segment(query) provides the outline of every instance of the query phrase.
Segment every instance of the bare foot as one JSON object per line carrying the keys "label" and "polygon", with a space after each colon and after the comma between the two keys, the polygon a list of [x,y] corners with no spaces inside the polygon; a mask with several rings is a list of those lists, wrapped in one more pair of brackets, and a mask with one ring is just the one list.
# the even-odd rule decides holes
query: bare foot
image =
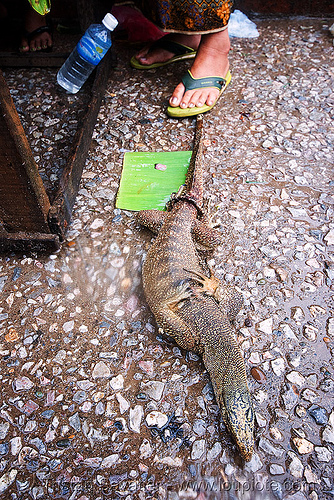
{"label": "bare foot", "polygon": [[[52,38],[50,32],[45,31],[32,36],[29,41],[29,38],[26,34],[22,36],[20,48],[21,52],[37,51],[44,50],[52,46]],[[33,8],[29,6],[26,13],[24,25],[26,33],[32,33],[39,28],[46,27],[47,25],[45,18],[45,16],[42,16],[36,12]]]}
{"label": "bare foot", "polygon": [[[141,64],[146,65],[150,65],[156,63],[162,63],[166,62],[174,56],[175,54],[171,52],[160,47],[152,48],[152,45],[148,45],[137,53],[135,57]],[[200,44],[201,35],[193,35],[174,34],[170,35],[165,35],[170,37],[171,40],[182,44],[192,48],[196,50]]]}
{"label": "bare foot", "polygon": [[[229,68],[228,55],[230,47],[230,42],[227,29],[219,32],[202,35],[201,42],[198,48],[197,54],[191,68],[191,72],[194,78],[200,78],[212,76],[216,76],[225,78]],[[189,90],[185,92],[185,88],[182,82],[175,89],[169,101],[172,107],[190,108],[203,106],[205,104],[212,107],[219,95],[219,90],[216,88],[208,88]]]}

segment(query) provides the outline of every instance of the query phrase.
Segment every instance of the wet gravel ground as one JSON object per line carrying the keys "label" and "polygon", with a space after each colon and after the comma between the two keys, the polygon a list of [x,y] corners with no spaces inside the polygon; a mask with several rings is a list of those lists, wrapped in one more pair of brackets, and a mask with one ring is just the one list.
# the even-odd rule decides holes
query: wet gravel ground
{"label": "wet gravel ground", "polygon": [[[151,241],[150,233],[137,227],[132,213],[114,209],[124,151],[189,150],[192,144],[194,120],[169,120],[164,113],[167,99],[187,67],[185,63],[143,73],[129,68],[127,62],[136,49],[119,44],[117,51],[120,56],[101,107],[66,242],[58,253],[48,256],[2,256],[0,260],[0,341],[2,397],[0,415],[0,492],[5,499],[49,499],[94,500],[110,498],[142,499],[329,499],[334,497],[334,384],[333,361],[334,333],[333,112],[334,94],[333,45],[328,30],[331,19],[258,20],[259,39],[232,39],[231,57],[232,84],[213,111],[205,117],[204,155],[206,199],[212,222],[223,232],[224,244],[207,260],[221,279],[240,288],[246,303],[237,319],[238,339],[243,352],[256,413],[256,447],[251,463],[243,464],[221,421],[207,373],[196,355],[185,353],[160,337],[142,294],[140,268]],[[55,86],[53,70],[33,71],[33,86],[21,70],[10,70],[5,73],[49,191],[55,188],[69,139],[75,130],[77,113],[84,95],[68,96]]]}

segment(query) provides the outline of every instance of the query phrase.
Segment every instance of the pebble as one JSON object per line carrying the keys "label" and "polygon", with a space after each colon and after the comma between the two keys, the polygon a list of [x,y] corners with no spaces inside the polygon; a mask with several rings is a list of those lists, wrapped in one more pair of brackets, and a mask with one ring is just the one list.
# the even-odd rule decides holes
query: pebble
{"label": "pebble", "polygon": [[327,245],[334,245],[334,230],[330,230],[324,237],[325,242],[326,240]]}
{"label": "pebble", "polygon": [[141,459],[145,459],[149,458],[152,454],[153,450],[151,444],[148,439],[144,439],[139,449],[140,453],[140,457]]}
{"label": "pebble", "polygon": [[53,358],[53,362],[57,363],[61,365],[64,363],[66,356],[66,351],[64,350],[59,350],[55,357]]}
{"label": "pebble", "polygon": [[207,454],[207,460],[210,462],[217,459],[217,458],[220,454],[222,450],[222,446],[220,442],[216,442],[211,449],[208,449]]}
{"label": "pebble", "polygon": [[291,316],[296,322],[296,323],[300,325],[304,319],[305,318],[305,314],[302,308],[300,307],[295,307],[291,309]]}
{"label": "pebble", "polygon": [[81,429],[81,423],[79,415],[79,413],[76,413],[70,417],[69,418],[69,423],[78,433]]}
{"label": "pebble", "polygon": [[293,352],[288,352],[286,358],[287,356],[287,360],[290,366],[294,366],[292,367],[297,368],[300,366],[301,360],[301,355],[299,352],[291,351]]}
{"label": "pebble", "polygon": [[132,409],[133,408],[130,409],[129,424],[129,428],[135,432],[140,434],[140,427],[144,414],[143,408],[141,405],[137,405]]}
{"label": "pebble", "polygon": [[328,422],[328,416],[326,410],[316,405],[310,405],[312,406],[308,408],[308,413],[314,418],[315,422],[319,425],[326,425]]}
{"label": "pebble", "polygon": [[100,362],[96,363],[93,369],[92,374],[93,379],[104,378],[109,378],[111,374],[110,368],[102,361],[98,361]]}
{"label": "pebble", "polygon": [[111,378],[109,382],[110,387],[115,391],[118,391],[123,389],[124,385],[124,378],[121,374],[119,375]]}
{"label": "pebble", "polygon": [[332,444],[334,444],[334,408],[329,415],[328,423],[323,430],[322,437],[323,441],[328,442]]}
{"label": "pebble", "polygon": [[3,494],[14,482],[18,473],[18,469],[11,469],[11,470],[7,472],[3,475],[0,478],[0,494]]}
{"label": "pebble", "polygon": [[272,443],[266,438],[262,436],[259,441],[259,448],[263,450],[264,452],[274,456],[277,458],[281,458],[282,457],[284,453],[284,449],[279,445],[275,445]]}
{"label": "pebble", "polygon": [[302,398],[312,403],[319,403],[321,399],[319,394],[312,390],[313,389],[307,389],[307,388],[302,390],[301,395]]}
{"label": "pebble", "polygon": [[197,460],[203,457],[204,453],[205,453],[206,443],[204,439],[200,439],[202,440],[195,440],[193,443],[191,453],[191,459],[193,460]]}
{"label": "pebble", "polygon": [[268,335],[270,335],[272,334],[273,324],[273,319],[271,318],[269,318],[261,322],[256,325],[258,331],[262,332]]}
{"label": "pebble", "polygon": [[303,331],[304,337],[305,337],[312,342],[315,342],[317,338],[318,330],[319,329],[310,324],[308,324],[304,326],[304,333]]}
{"label": "pebble", "polygon": [[168,422],[168,418],[167,415],[162,413],[162,412],[154,410],[146,415],[146,422],[149,427],[153,426],[157,426],[158,428],[162,428]]}
{"label": "pebble", "polygon": [[300,387],[302,387],[305,383],[305,377],[298,372],[296,371],[292,371],[285,375],[287,379],[290,383],[298,385]]}
{"label": "pebble", "polygon": [[[73,396],[73,401],[79,404],[83,403],[86,399],[87,398],[87,394],[86,391],[80,390],[81,391],[77,391]],[[51,411],[45,412],[44,411],[44,415],[46,418],[50,418],[53,413],[52,409]]]}
{"label": "pebble", "polygon": [[272,475],[281,475],[285,473],[285,471],[284,467],[279,464],[275,464],[273,463],[269,465],[269,470]]}
{"label": "pebble", "polygon": [[28,377],[24,376],[14,379],[13,386],[14,391],[28,390],[32,388],[34,385],[34,384]]}
{"label": "pebble", "polygon": [[20,436],[16,436],[18,437],[15,437],[10,440],[11,449],[11,453],[14,457],[15,456],[18,454],[22,447],[22,441]]}
{"label": "pebble", "polygon": [[266,377],[264,373],[261,369],[253,366],[250,372],[252,376],[255,380],[261,384],[265,383],[266,381]]}
{"label": "pebble", "polygon": [[292,451],[288,451],[287,454],[289,458],[289,462],[288,469],[291,475],[297,479],[301,479],[303,476],[304,468],[303,464],[296,454]]}
{"label": "pebble", "polygon": [[146,373],[150,376],[152,376],[154,373],[154,361],[152,360],[140,360],[138,364],[139,367]]}
{"label": "pebble", "polygon": [[156,456],[154,459],[154,462],[158,462],[157,463],[166,465],[166,466],[179,468],[182,467],[183,461],[180,457],[175,457],[175,458],[168,456],[164,457],[160,459]]}
{"label": "pebble", "polygon": [[297,340],[297,338],[294,332],[291,327],[287,324],[282,324],[282,322],[279,326],[279,330],[282,331],[283,335],[288,339]]}
{"label": "pebble", "polygon": [[332,458],[332,452],[329,448],[322,446],[315,446],[315,448],[314,449],[317,456],[317,459],[321,462],[330,462]]}
{"label": "pebble", "polygon": [[307,415],[307,411],[305,407],[301,405],[297,405],[295,408],[295,412],[296,414],[299,418],[303,418]]}
{"label": "pebble", "polygon": [[100,465],[101,469],[105,469],[114,467],[119,461],[120,459],[120,455],[117,453],[116,453],[108,456],[103,459]]}
{"label": "pebble", "polygon": [[3,441],[6,437],[10,427],[10,424],[7,422],[3,422],[5,421],[1,422],[0,423],[0,441]]}
{"label": "pebble", "polygon": [[313,472],[309,465],[306,465],[304,471],[304,476],[308,484],[316,485],[317,484],[319,485],[321,482],[317,475]]}
{"label": "pebble", "polygon": [[281,431],[276,427],[270,427],[269,432],[271,437],[276,440],[279,441],[283,441],[284,437]]}
{"label": "pebble", "polygon": [[157,163],[156,165],[155,163],[155,169],[162,171],[165,171],[167,168],[168,167],[164,164]]}
{"label": "pebble", "polygon": [[314,445],[311,442],[304,438],[296,437],[292,437],[292,442],[295,448],[298,452],[300,455],[312,453],[314,449]]}
{"label": "pebble", "polygon": [[160,401],[162,397],[165,386],[165,382],[155,381],[149,381],[145,383],[141,383],[141,390],[149,397],[155,400],[156,401]]}
{"label": "pebble", "polygon": [[272,368],[275,375],[279,377],[282,376],[285,370],[285,363],[284,358],[280,357],[275,359],[270,362]]}
{"label": "pebble", "polygon": [[245,464],[245,468],[246,470],[252,472],[250,473],[254,473],[258,471],[263,467],[263,463],[258,453],[254,452],[253,453],[250,461]]}
{"label": "pebble", "polygon": [[333,319],[332,317],[328,319],[327,326],[327,334],[330,336],[334,336],[334,317]]}
{"label": "pebble", "polygon": [[255,412],[255,416],[257,424],[260,428],[265,427],[266,427],[267,421],[267,419],[262,415],[258,412]]}
{"label": "pebble", "polygon": [[124,398],[120,393],[116,393],[116,398],[119,404],[120,413],[122,414],[126,412],[130,407],[130,405],[129,401]]}

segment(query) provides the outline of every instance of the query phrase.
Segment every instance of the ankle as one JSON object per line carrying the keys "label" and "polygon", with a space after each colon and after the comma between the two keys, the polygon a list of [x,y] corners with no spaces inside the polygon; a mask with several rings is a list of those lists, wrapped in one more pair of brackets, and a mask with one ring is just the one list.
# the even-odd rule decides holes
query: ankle
{"label": "ankle", "polygon": [[171,40],[175,41],[182,44],[192,48],[192,49],[197,50],[199,46],[201,39],[201,35],[193,34],[188,35],[186,34],[179,34],[177,33],[175,34],[172,33],[166,36],[170,36]]}

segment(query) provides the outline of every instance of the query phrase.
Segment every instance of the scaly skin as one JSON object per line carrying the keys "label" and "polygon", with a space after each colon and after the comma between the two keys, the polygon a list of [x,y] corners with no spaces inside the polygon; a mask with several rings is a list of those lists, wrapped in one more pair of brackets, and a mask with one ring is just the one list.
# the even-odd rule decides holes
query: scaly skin
{"label": "scaly skin", "polygon": [[[198,226],[197,215],[202,206],[202,178],[201,165],[197,158],[200,141],[197,137],[190,169],[192,183],[187,177],[185,194],[176,199],[170,211],[157,222],[157,213],[150,219],[150,212],[141,213],[139,222],[152,228],[155,224],[160,227],[157,238],[148,251],[142,270],[143,285],[145,296],[158,324],[168,336],[172,337],[181,348],[193,351],[201,355],[211,379],[216,399],[221,411],[224,421],[240,450],[242,456],[246,461],[251,459],[253,448],[254,415],[246,378],[244,363],[231,323],[239,311],[242,303],[242,298],[235,290],[224,286],[212,275],[208,276],[201,264],[193,241],[194,227]],[[201,238],[205,239],[205,225],[200,228]],[[212,235],[212,229],[207,228],[208,235]]]}

